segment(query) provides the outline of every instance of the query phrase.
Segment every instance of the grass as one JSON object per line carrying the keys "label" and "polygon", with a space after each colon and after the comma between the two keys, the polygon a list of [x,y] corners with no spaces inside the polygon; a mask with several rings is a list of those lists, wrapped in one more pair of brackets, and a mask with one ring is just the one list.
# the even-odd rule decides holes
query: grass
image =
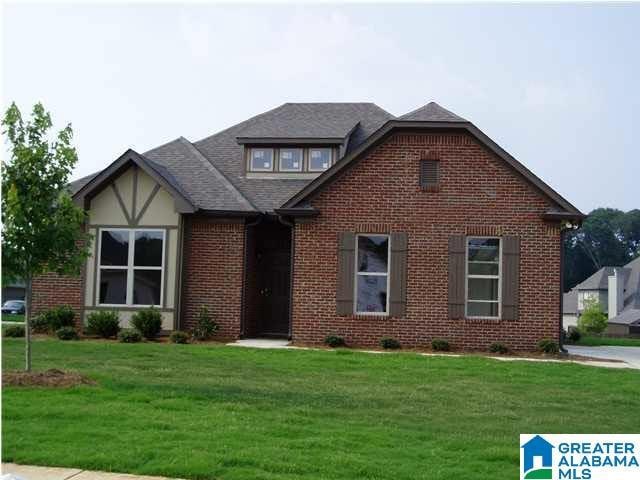
{"label": "grass", "polygon": [[[211,345],[123,344],[95,341],[65,342],[38,339],[33,345],[35,369],[57,368],[78,371],[96,380],[99,385],[60,389],[4,387],[2,407],[2,461],[202,479],[431,479],[514,479],[519,475],[519,433],[635,433],[640,431],[640,416],[619,414],[621,404],[629,412],[640,410],[640,371],[615,370],[570,364],[527,362],[502,362],[480,357],[426,357],[408,353],[368,354],[345,350],[329,351],[260,350]],[[4,369],[16,369],[22,367],[23,340],[4,339]]]}
{"label": "grass", "polygon": [[640,347],[640,338],[609,337],[589,336],[583,336],[579,341],[575,343],[576,345],[591,346],[627,346]]}
{"label": "grass", "polygon": [[24,322],[24,315],[22,314],[2,314],[2,321],[5,322]]}

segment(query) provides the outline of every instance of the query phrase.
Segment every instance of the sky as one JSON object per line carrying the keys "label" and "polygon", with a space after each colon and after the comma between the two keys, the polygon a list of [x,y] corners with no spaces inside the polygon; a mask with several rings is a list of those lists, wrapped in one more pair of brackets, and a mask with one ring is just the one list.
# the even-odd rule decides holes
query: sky
{"label": "sky", "polygon": [[79,159],[73,179],[101,170],[129,148],[142,152],[182,136],[194,142],[285,102],[373,102],[397,116],[433,101],[468,119],[585,213],[602,206],[628,210],[640,207],[640,157],[637,139],[640,127],[640,3],[621,5],[599,4],[492,5],[396,4],[233,5],[229,4],[59,5],[5,4],[2,29],[2,102],[4,110],[14,100],[25,114],[39,100],[50,111],[58,128],[72,122]]}

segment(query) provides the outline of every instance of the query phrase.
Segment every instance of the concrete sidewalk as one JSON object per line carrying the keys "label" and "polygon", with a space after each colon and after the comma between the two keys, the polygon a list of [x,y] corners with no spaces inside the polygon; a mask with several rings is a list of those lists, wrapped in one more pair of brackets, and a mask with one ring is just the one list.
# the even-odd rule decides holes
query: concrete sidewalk
{"label": "concrete sidewalk", "polygon": [[2,479],[14,479],[18,478],[22,480],[127,480],[168,480],[168,477],[158,477],[117,473],[81,470],[82,469],[54,467],[48,467],[21,465],[10,463],[2,463]]}

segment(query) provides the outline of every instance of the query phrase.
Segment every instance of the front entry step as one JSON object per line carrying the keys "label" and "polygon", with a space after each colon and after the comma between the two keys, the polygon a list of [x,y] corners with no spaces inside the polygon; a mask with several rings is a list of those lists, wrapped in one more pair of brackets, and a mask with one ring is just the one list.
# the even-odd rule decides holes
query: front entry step
{"label": "front entry step", "polygon": [[285,339],[273,339],[257,338],[255,339],[241,339],[234,342],[226,344],[232,346],[255,348],[274,349],[279,349],[290,348],[290,341]]}

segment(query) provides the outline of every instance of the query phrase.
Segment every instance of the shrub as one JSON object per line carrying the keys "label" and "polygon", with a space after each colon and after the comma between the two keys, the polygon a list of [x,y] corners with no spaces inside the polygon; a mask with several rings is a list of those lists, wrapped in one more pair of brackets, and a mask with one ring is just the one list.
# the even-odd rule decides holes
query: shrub
{"label": "shrub", "polygon": [[142,336],[140,332],[134,329],[127,328],[120,330],[117,337],[120,342],[125,343],[137,343],[142,341]]}
{"label": "shrub", "polygon": [[333,348],[342,347],[346,345],[344,338],[336,335],[328,335],[325,339],[325,344]]}
{"label": "shrub", "polygon": [[4,336],[7,337],[17,338],[24,337],[25,335],[25,327],[22,325],[9,325],[11,326],[7,326],[4,330]]}
{"label": "shrub", "polygon": [[382,348],[387,349],[400,349],[401,345],[399,341],[393,338],[389,337],[384,337],[380,340],[380,344]]}
{"label": "shrub", "polygon": [[212,317],[207,307],[203,305],[200,310],[197,323],[192,332],[193,337],[197,340],[201,341],[210,339],[218,331],[219,327]]}
{"label": "shrub", "polygon": [[549,354],[554,354],[559,352],[559,347],[557,342],[553,340],[549,339],[543,339],[538,342],[538,349],[543,352]]}
{"label": "shrub", "polygon": [[578,329],[586,334],[600,334],[607,328],[607,315],[605,314],[601,305],[596,299],[588,298],[584,300],[585,307],[582,313],[578,319]]}
{"label": "shrub", "polygon": [[170,340],[172,343],[179,344],[185,344],[189,343],[190,337],[188,333],[183,331],[173,331],[170,335]]}
{"label": "shrub", "polygon": [[568,329],[567,338],[570,342],[575,343],[579,342],[582,336],[582,335],[579,329],[573,326],[569,326]]}
{"label": "shrub", "polygon": [[162,323],[162,317],[160,312],[152,307],[151,308],[139,311],[132,316],[131,323],[145,338],[151,340],[156,338],[161,331]]}
{"label": "shrub", "polygon": [[49,320],[47,314],[42,314],[31,317],[29,322],[32,333],[49,333],[51,330],[49,324]]}
{"label": "shrub", "polygon": [[97,335],[103,338],[107,338],[116,337],[120,330],[118,313],[114,311],[100,311],[96,312],[89,314],[87,319],[88,325],[88,332],[92,334]]}
{"label": "shrub", "polygon": [[432,349],[435,351],[449,351],[450,347],[449,342],[443,339],[433,339],[431,343]]}
{"label": "shrub", "polygon": [[509,348],[504,344],[500,342],[495,342],[490,345],[489,349],[491,353],[505,354],[509,352]]}
{"label": "shrub", "polygon": [[74,327],[74,320],[75,314],[71,307],[67,305],[62,305],[53,308],[44,313],[48,327],[50,332],[55,332],[64,327]]}
{"label": "shrub", "polygon": [[78,333],[74,327],[69,326],[65,326],[60,328],[55,331],[57,337],[61,340],[78,340]]}

